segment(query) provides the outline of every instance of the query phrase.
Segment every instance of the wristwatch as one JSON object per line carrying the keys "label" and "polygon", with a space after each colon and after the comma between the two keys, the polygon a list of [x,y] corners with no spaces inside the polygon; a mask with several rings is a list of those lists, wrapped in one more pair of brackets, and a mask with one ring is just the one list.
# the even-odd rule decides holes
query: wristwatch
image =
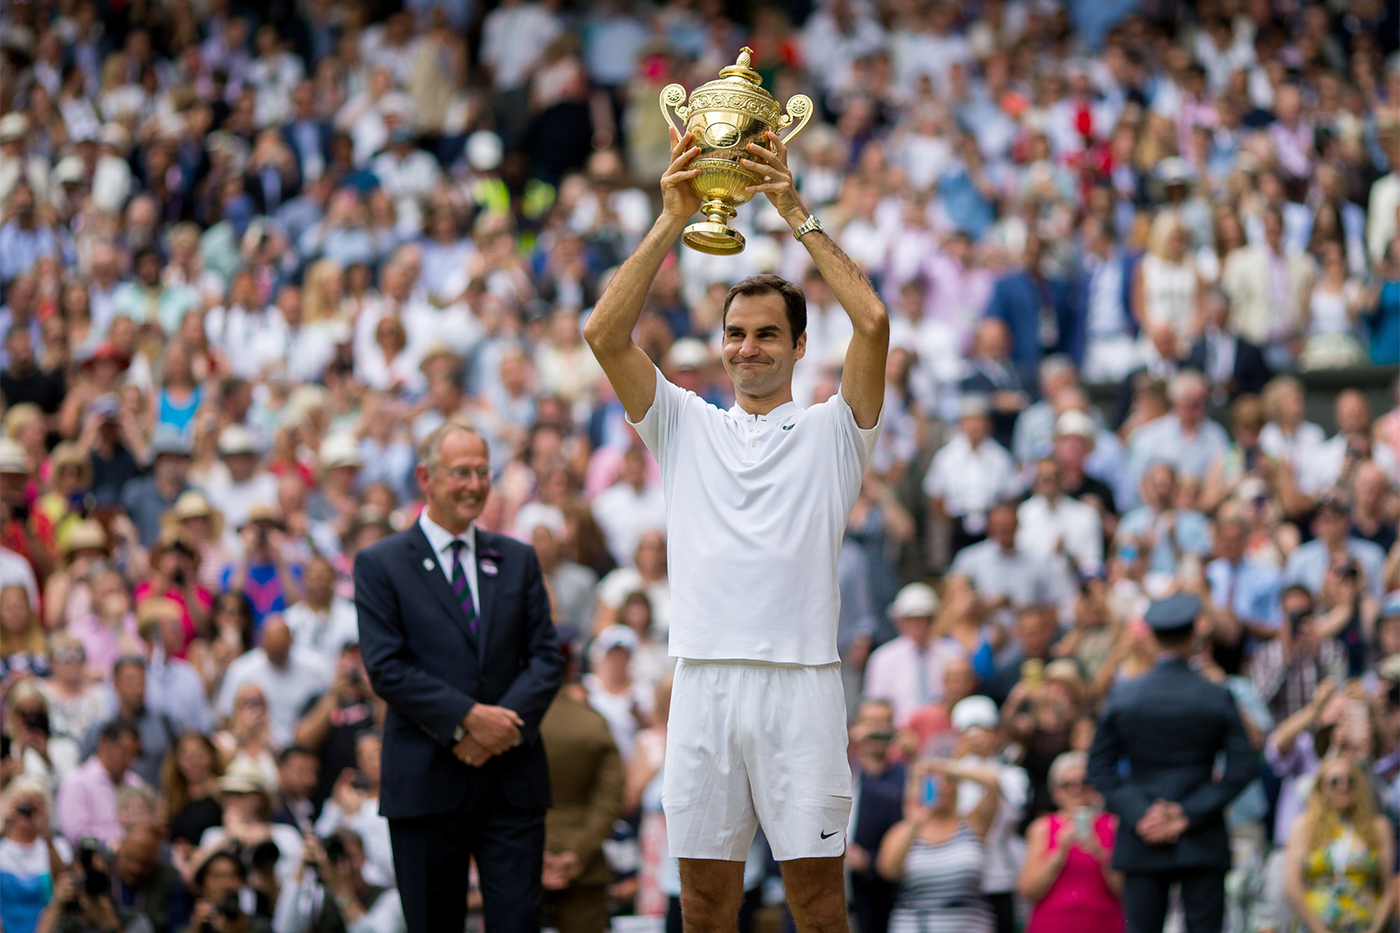
{"label": "wristwatch", "polygon": [[814,231],[819,231],[824,229],[823,225],[816,215],[812,214],[794,232],[794,236],[798,241],[805,235]]}

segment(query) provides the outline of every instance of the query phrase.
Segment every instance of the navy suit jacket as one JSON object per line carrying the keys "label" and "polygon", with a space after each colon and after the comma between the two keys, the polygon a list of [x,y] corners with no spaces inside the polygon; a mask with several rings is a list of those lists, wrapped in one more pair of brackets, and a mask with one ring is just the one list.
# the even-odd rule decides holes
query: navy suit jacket
{"label": "navy suit jacket", "polygon": [[[1011,334],[1013,343],[1012,357],[1019,368],[1035,372],[1044,354],[1051,352],[1069,353],[1078,362],[1082,359],[1084,342],[1083,325],[1083,289],[1074,283],[1059,279],[1045,279],[1038,281],[1023,270],[1005,276],[996,282],[988,305],[987,316],[998,318],[1005,322]],[[1040,337],[1040,310],[1046,304],[1053,310],[1059,338],[1053,347],[1043,348]]]}
{"label": "navy suit jacket", "polygon": [[[1222,811],[1256,775],[1256,758],[1229,690],[1199,677],[1181,658],[1162,660],[1147,674],[1114,687],[1101,716],[1088,761],[1088,781],[1104,795],[1108,809],[1120,818],[1112,867],[1129,872],[1145,873],[1187,869],[1229,870],[1232,858]],[[1180,804],[1189,826],[1175,843],[1151,846],[1136,834],[1136,824],[1156,799]],[[1219,781],[1212,778],[1216,756],[1225,752],[1225,770]]]}
{"label": "navy suit jacket", "polygon": [[[1253,343],[1236,337],[1236,351],[1231,377],[1226,387],[1231,400],[1242,394],[1259,394],[1270,379],[1272,374],[1261,349]],[[1203,335],[1195,340],[1183,365],[1205,373],[1207,365],[1207,350],[1206,339]]]}
{"label": "navy suit jacket", "polygon": [[[475,637],[425,534],[416,522],[412,527],[377,543],[356,556],[354,578],[362,656],[374,691],[387,701],[379,812],[388,819],[420,817],[458,809],[477,782],[493,782],[515,808],[544,809],[551,804],[546,758],[537,728],[561,683],[564,663],[557,641],[539,563],[532,548],[510,538],[477,529],[475,553],[478,561],[479,635]],[[477,702],[510,708],[523,718],[522,743],[478,768],[470,768],[453,755],[454,731]],[[485,561],[497,566],[495,575],[482,570]]]}

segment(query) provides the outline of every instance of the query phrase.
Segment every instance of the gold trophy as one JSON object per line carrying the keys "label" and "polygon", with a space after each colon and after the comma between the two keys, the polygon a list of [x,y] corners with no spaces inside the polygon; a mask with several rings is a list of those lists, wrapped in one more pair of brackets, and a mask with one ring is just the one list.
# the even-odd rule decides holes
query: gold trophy
{"label": "gold trophy", "polygon": [[740,159],[753,156],[746,148],[752,141],[771,149],[765,135],[770,129],[779,135],[786,146],[812,118],[813,101],[805,95],[794,95],[781,116],[776,99],[761,86],[761,76],[750,67],[752,49],[742,48],[735,64],[721,69],[720,78],[703,84],[688,98],[681,84],[669,84],[660,93],[661,112],[679,135],[692,132],[701,151],[688,167],[700,170],[692,182],[702,201],[700,211],[709,219],[686,226],[681,240],[694,250],[717,255],[739,254],[745,247],[744,237],[725,222],[736,216],[736,206],[749,201],[752,196],[744,187],[763,183],[763,175],[742,165]]}

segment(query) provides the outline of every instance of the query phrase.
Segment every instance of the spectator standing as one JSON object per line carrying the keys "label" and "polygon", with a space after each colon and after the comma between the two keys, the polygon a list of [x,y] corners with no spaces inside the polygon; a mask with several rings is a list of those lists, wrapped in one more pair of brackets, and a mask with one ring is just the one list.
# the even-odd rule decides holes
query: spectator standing
{"label": "spectator standing", "polygon": [[936,592],[927,584],[917,582],[906,585],[897,595],[889,611],[899,634],[896,638],[875,649],[867,662],[865,695],[871,699],[882,700],[889,704],[896,727],[903,728],[915,712],[942,699],[945,668],[951,661],[966,655],[960,645],[935,632],[934,620],[940,610]]}
{"label": "spectator standing", "polygon": [[988,512],[997,500],[1010,493],[1014,478],[1014,466],[1010,454],[991,435],[990,405],[984,396],[967,396],[960,402],[957,433],[935,456],[923,481],[923,491],[930,501],[935,514],[949,519],[952,524],[951,550],[955,553],[984,539],[987,534]]}
{"label": "spectator standing", "polygon": [[328,676],[320,659],[303,653],[293,646],[291,633],[281,619],[272,619],[264,627],[262,644],[230,664],[220,689],[215,711],[224,718],[234,715],[234,698],[244,686],[257,686],[266,698],[272,740],[278,748],[291,743],[299,715],[311,699],[326,690]]}
{"label": "spectator standing", "polygon": [[117,802],[118,789],[124,786],[143,787],[140,777],[132,770],[140,754],[140,736],[136,726],[118,719],[105,724],[99,735],[96,751],[64,779],[56,796],[55,813],[57,828],[67,837],[80,839],[87,836],[95,837],[107,845],[116,846],[124,832],[118,821]]}

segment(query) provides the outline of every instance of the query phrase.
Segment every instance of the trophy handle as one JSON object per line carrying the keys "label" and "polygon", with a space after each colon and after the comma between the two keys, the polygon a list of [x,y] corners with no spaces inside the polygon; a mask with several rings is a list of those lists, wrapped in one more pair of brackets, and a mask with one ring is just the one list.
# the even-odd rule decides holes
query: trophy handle
{"label": "trophy handle", "polygon": [[689,114],[689,108],[686,104],[687,93],[682,85],[674,83],[664,87],[660,93],[660,104],[663,115],[670,126],[676,130],[678,136],[684,136],[687,131],[686,124]]}
{"label": "trophy handle", "polygon": [[[790,144],[793,139],[804,129],[813,114],[814,106],[810,97],[801,94],[791,97],[786,106],[787,112],[779,119],[778,133],[779,137],[785,146]],[[783,130],[787,131],[784,135]]]}

